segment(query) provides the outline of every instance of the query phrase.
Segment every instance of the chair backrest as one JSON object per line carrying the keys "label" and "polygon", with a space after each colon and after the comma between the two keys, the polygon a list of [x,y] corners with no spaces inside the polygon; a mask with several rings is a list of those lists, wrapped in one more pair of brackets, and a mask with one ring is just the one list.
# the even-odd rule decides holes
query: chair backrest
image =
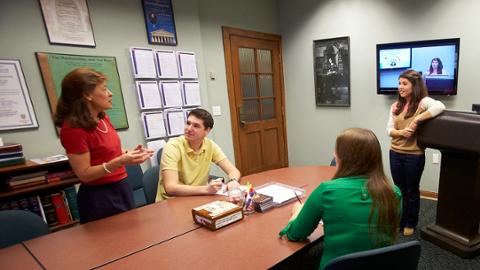
{"label": "chair backrest", "polygon": [[163,148],[159,148],[156,154],[157,162],[160,167],[162,152],[163,154]]}
{"label": "chair backrest", "polygon": [[336,161],[335,157],[333,157],[330,163],[330,166],[336,166]]}
{"label": "chair backrest", "polygon": [[41,217],[31,212],[23,210],[2,210],[0,213],[0,249],[12,245],[20,243],[24,241],[44,235],[49,233],[50,231],[49,227]]}
{"label": "chair backrest", "polygon": [[417,268],[420,256],[421,248],[419,241],[411,241],[405,243],[397,244],[381,248],[358,252],[338,257],[330,261],[324,268],[324,270],[346,270],[375,269],[402,270],[412,270]]}
{"label": "chair backrest", "polygon": [[155,202],[157,191],[159,179],[159,175],[160,167],[158,166],[154,166],[146,170],[143,176],[143,183],[145,191],[146,199],[147,203],[150,204]]}
{"label": "chair backrest", "polygon": [[143,177],[143,172],[140,166],[141,165],[136,164],[134,165],[126,165],[127,174],[128,174],[127,180],[129,184],[132,189],[134,197],[134,202],[136,207],[140,207],[145,205],[147,204],[146,199],[144,187],[142,179]]}

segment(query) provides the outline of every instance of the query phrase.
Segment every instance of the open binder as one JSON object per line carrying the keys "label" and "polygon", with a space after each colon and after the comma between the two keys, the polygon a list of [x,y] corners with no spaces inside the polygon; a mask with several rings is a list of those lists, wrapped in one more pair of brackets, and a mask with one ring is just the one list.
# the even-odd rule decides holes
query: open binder
{"label": "open binder", "polygon": [[255,189],[256,193],[261,194],[268,196],[273,197],[273,207],[277,207],[297,200],[297,197],[303,197],[305,194],[305,190],[301,188],[296,187],[272,181],[260,186]]}

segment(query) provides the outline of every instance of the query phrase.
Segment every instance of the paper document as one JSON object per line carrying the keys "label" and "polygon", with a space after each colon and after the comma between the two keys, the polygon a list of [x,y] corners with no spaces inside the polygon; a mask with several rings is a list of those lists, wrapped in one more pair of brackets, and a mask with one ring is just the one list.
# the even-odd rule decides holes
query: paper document
{"label": "paper document", "polygon": [[180,83],[177,81],[167,81],[169,82],[163,81],[165,82],[161,82],[161,88],[162,90],[164,107],[180,107],[183,105],[181,91],[180,87]]}
{"label": "paper document", "polygon": [[167,51],[157,50],[156,53],[157,61],[157,65],[159,73],[159,77],[162,78],[179,78],[178,69],[176,55],[174,51]]}
{"label": "paper document", "polygon": [[154,138],[165,137],[166,135],[165,124],[164,125],[163,113],[159,112],[157,113],[144,113],[142,119],[143,117],[144,123],[144,129],[146,138]]}
{"label": "paper document", "polygon": [[194,79],[198,78],[198,74],[197,72],[195,55],[194,53],[184,52],[179,52],[179,53],[180,77],[183,78],[190,78]]}
{"label": "paper document", "polygon": [[297,194],[297,196],[301,196],[305,193],[303,192],[289,187],[288,186],[277,183],[272,183],[274,184],[267,185],[263,187],[256,189],[256,192],[259,193],[273,197],[274,204],[275,203],[280,204],[296,198],[295,194]]}
{"label": "paper document", "polygon": [[[216,195],[219,195],[228,196],[227,185],[225,184],[223,184],[221,189],[216,192]],[[246,192],[247,188],[246,185],[240,185],[240,189],[242,192]]]}
{"label": "paper document", "polygon": [[175,135],[179,135],[184,133],[185,123],[185,115],[183,111],[184,110],[178,110],[174,111],[168,111],[166,112],[167,116],[168,130],[168,135],[170,136]]}
{"label": "paper document", "polygon": [[136,84],[138,96],[139,101],[140,109],[152,109],[161,108],[162,106],[161,98],[160,93],[157,82],[153,81],[137,81]]}
{"label": "paper document", "polygon": [[157,76],[155,65],[155,60],[154,56],[153,49],[143,48],[131,48],[131,59],[133,67],[134,73],[134,78],[156,78]]}
{"label": "paper document", "polygon": [[183,82],[182,85],[183,94],[184,98],[184,102],[185,106],[200,106],[201,104],[201,100],[199,84],[198,82]]}
{"label": "paper document", "polygon": [[151,164],[152,166],[156,166],[159,165],[157,161],[157,154],[159,150],[160,149],[164,147],[166,143],[165,140],[157,140],[153,141],[150,141],[146,143],[148,149],[154,150],[154,154],[150,159]]}

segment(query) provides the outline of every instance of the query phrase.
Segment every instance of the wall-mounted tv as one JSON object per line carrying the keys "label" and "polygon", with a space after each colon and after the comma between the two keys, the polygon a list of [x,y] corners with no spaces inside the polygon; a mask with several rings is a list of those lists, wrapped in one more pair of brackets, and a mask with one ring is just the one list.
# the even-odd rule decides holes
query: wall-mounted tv
{"label": "wall-mounted tv", "polygon": [[401,73],[408,69],[413,69],[421,73],[429,91],[430,95],[457,95],[458,70],[459,48],[460,42],[460,38],[449,39],[421,41],[381,44],[377,44],[376,56],[377,62],[377,94],[396,94],[398,87],[398,78]]}

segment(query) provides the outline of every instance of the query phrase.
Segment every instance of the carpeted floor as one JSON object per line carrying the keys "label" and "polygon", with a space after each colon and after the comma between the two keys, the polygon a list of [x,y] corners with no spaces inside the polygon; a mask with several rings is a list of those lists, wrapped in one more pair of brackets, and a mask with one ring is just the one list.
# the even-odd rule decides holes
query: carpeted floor
{"label": "carpeted floor", "polygon": [[[480,270],[480,255],[473,259],[464,259],[431,243],[431,242],[424,240],[420,237],[420,230],[416,230],[414,235],[407,237],[400,235],[398,242],[404,242],[414,240],[420,241],[422,248],[420,261],[419,263],[418,270],[450,270],[454,269],[471,270]],[[419,229],[435,222],[436,214],[436,208],[437,202],[433,200],[421,199],[419,223],[417,228]]]}

